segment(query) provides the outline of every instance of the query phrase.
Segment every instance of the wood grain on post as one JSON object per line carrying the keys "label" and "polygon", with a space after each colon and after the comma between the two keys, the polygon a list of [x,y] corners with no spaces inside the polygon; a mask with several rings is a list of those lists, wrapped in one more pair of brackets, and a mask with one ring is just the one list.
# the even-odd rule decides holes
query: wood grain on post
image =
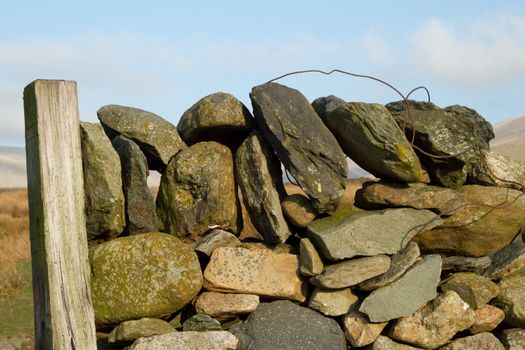
{"label": "wood grain on post", "polygon": [[76,81],[36,80],[24,89],[25,128],[30,218],[30,230],[32,261],[33,289],[35,308],[35,349],[68,349],[87,350],[96,349],[96,342],[94,316],[90,294],[90,280],[84,207],[84,195]]}

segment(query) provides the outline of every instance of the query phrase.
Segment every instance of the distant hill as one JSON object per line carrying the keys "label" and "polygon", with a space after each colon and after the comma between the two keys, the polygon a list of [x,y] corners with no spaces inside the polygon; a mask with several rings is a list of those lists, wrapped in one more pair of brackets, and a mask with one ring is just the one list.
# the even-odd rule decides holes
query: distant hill
{"label": "distant hill", "polygon": [[522,162],[525,162],[525,116],[521,116],[504,121],[494,126],[495,138],[490,144],[493,151],[503,154]]}
{"label": "distant hill", "polygon": [[0,188],[23,188],[27,187],[26,172],[26,156],[24,148],[8,147],[4,147],[0,146]]}

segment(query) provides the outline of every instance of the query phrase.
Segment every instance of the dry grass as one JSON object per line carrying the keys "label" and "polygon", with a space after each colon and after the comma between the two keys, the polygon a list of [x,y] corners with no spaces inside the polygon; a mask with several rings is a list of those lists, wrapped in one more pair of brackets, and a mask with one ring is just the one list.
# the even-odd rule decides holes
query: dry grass
{"label": "dry grass", "polygon": [[28,214],[27,191],[24,189],[4,191],[0,193],[0,294],[6,294],[18,290],[23,287],[26,279],[20,270],[20,264],[30,261],[30,248]]}

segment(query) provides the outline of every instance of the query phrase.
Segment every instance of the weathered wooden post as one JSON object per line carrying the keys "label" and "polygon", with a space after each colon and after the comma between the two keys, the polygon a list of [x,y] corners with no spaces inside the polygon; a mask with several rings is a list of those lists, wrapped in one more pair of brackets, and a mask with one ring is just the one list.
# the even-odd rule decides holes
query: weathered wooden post
{"label": "weathered wooden post", "polygon": [[32,261],[33,289],[35,308],[35,349],[68,349],[87,350],[96,349],[96,341],[93,309],[91,302],[89,285],[90,281],[84,208],[84,195],[76,81],[36,80],[24,89],[25,128],[30,218],[30,230]]}

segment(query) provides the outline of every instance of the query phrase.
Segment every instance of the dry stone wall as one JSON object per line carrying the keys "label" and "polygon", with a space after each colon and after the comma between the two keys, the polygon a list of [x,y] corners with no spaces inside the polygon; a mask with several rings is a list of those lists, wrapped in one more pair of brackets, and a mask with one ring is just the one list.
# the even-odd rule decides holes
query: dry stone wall
{"label": "dry stone wall", "polygon": [[[384,105],[345,101],[332,95],[310,102],[298,91],[274,82],[254,87],[250,95],[254,114],[231,94],[216,93],[199,100],[183,114],[177,127],[155,114],[135,108],[114,105],[104,106],[98,112],[100,124],[81,123],[88,240],[90,244],[91,288],[97,326],[115,347],[135,349],[345,349],[349,348],[388,349],[525,349],[525,226],[524,165],[490,151],[488,142],[494,136],[491,125],[473,110],[463,106],[437,107],[433,103],[409,101],[411,119],[406,119],[403,101]],[[347,156],[376,178],[365,183],[348,203]],[[155,201],[145,182],[150,169],[163,174]],[[281,165],[292,175],[299,187],[284,186]]]}

